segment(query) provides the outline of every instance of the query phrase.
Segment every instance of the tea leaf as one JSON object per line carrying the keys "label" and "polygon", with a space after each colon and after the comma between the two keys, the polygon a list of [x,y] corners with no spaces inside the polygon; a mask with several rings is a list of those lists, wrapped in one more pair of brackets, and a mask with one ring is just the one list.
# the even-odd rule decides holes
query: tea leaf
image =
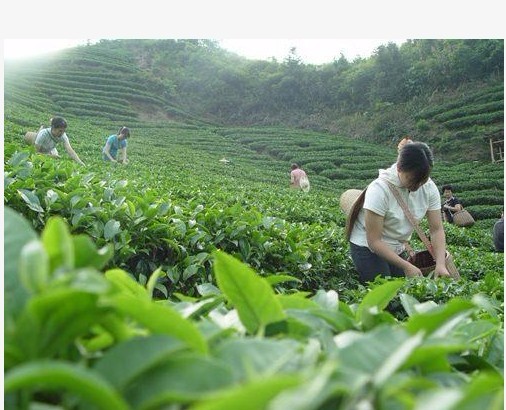
{"label": "tea leaf", "polygon": [[274,292],[269,284],[265,279],[260,277],[250,268],[231,256],[221,252],[214,252],[215,262],[214,269],[218,286],[235,307],[243,324],[249,332],[253,334],[264,329],[267,324],[282,320],[286,317],[279,301],[275,296]]}
{"label": "tea leaf", "polygon": [[74,243],[69,231],[68,226],[62,218],[58,216],[52,216],[48,221],[42,233],[41,238],[45,248],[49,256],[50,266],[50,271],[53,272],[59,268],[66,269],[70,269],[74,268],[75,255],[74,254]]}
{"label": "tea leaf", "polygon": [[57,361],[34,361],[17,367],[6,373],[4,381],[4,388],[6,393],[27,388],[35,388],[50,391],[57,389],[64,389],[80,396],[86,401],[94,404],[102,409],[129,410],[130,407],[117,392],[113,389],[107,381],[94,372],[85,369],[80,366]]}
{"label": "tea leaf", "polygon": [[4,209],[4,299],[4,306],[6,319],[11,316],[16,316],[21,310],[29,296],[27,290],[21,285],[19,273],[20,260],[19,260],[22,249],[29,241],[38,239],[36,233],[25,218],[7,206]]}

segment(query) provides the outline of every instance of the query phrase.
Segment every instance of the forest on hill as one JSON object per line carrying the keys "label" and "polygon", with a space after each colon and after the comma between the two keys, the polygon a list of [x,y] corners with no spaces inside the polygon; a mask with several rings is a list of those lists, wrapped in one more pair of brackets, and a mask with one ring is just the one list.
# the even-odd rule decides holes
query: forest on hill
{"label": "forest on hill", "polygon": [[[274,125],[321,131],[382,143],[393,144],[405,135],[428,142],[438,156],[448,159],[464,159],[489,160],[489,154],[486,136],[504,129],[504,41],[500,39],[437,40],[433,39],[409,40],[401,45],[390,43],[378,47],[372,56],[349,61],[343,56],[328,64],[318,65],[304,64],[297,55],[297,50],[292,48],[283,61],[248,60],[223,49],[213,40],[105,40],[61,53],[53,60],[47,60],[35,66],[42,68],[52,65],[65,65],[70,81],[73,69],[77,76],[72,81],[83,80],[77,73],[81,70],[123,81],[125,86],[133,82],[141,84],[147,97],[140,104],[136,95],[125,95],[130,117],[168,119],[181,118],[228,126]],[[14,63],[11,71],[24,71]],[[12,66],[7,63],[6,72]]]}

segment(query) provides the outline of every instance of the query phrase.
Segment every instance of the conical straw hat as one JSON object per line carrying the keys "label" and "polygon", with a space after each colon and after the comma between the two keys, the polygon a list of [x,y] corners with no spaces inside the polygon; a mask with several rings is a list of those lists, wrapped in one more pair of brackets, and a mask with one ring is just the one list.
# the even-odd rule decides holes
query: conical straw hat
{"label": "conical straw hat", "polygon": [[356,189],[348,189],[341,194],[340,199],[340,207],[344,214],[348,215],[353,205],[362,192],[362,190]]}

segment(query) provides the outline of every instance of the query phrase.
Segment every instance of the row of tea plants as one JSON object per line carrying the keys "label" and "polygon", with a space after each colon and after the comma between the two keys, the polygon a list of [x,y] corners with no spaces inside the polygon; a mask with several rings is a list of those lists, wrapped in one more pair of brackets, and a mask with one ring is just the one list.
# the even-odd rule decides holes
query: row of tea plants
{"label": "row of tea plants", "polygon": [[[382,164],[389,165],[391,152],[384,148],[367,149],[369,166],[359,165],[350,152],[362,142],[299,132],[290,137],[290,130],[230,130],[142,124],[129,143],[129,167],[112,166],[100,160],[100,149],[112,124],[71,118],[73,135],[87,135],[71,142],[88,166],[82,168],[65,158],[58,161],[38,155],[21,143],[23,132],[35,129],[19,118],[36,114],[7,108],[9,119],[5,124],[4,181],[6,261],[15,261],[6,268],[6,403],[13,408],[37,408],[41,402],[57,408],[238,408],[365,408],[465,408],[502,406],[503,310],[503,255],[492,251],[491,228],[500,207],[495,199],[502,196],[502,177],[496,164],[437,166],[434,172],[438,185],[449,180],[476,197],[484,180],[494,204],[479,204],[484,210],[476,225],[466,230],[445,224],[448,244],[463,278],[458,282],[425,278],[402,281],[379,279],[366,287],[358,285],[343,234],[344,216],[339,210],[339,193],[348,187],[364,187]],[[305,195],[287,188],[289,163],[294,160],[311,166],[312,191]],[[332,165],[345,169],[349,178],[335,179],[325,177],[325,155],[331,152],[336,159]],[[218,161],[223,155],[232,160],[226,167]]]}
{"label": "row of tea plants", "polygon": [[[201,283],[194,297],[178,294],[171,300],[153,299],[158,269],[143,286],[128,272],[118,268],[104,269],[114,250],[110,244],[98,249],[91,238],[85,234],[73,235],[61,216],[50,216],[39,237],[25,218],[7,206],[5,212],[5,284],[6,288],[4,366],[5,407],[15,409],[194,409],[298,409],[305,410],[344,409],[445,409],[466,410],[503,408],[503,343],[502,308],[497,300],[481,293],[468,298],[454,298],[444,304],[433,301],[421,302],[413,295],[402,291],[405,280],[392,280],[379,284],[358,303],[345,303],[335,290],[279,292],[274,285],[297,278],[276,275],[262,276],[226,252],[216,251],[212,254],[214,283]],[[386,309],[396,296],[406,315],[401,322]],[[421,280],[408,280],[412,288]]]}

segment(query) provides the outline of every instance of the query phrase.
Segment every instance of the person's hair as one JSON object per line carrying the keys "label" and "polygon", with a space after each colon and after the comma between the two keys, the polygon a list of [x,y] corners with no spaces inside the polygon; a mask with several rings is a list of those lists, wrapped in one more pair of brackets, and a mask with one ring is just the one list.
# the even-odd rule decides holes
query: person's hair
{"label": "person's hair", "polygon": [[444,192],[446,190],[452,191],[453,194],[453,189],[452,185],[446,184],[442,186],[441,191]]}
{"label": "person's hair", "polygon": [[62,117],[53,117],[51,120],[51,128],[62,128],[66,129],[67,127],[67,121]]}
{"label": "person's hair", "polygon": [[404,145],[399,152],[397,163],[399,170],[406,172],[412,173],[418,183],[427,179],[428,179],[433,166],[434,161],[432,152],[428,146],[428,145],[422,142],[413,142]]}
{"label": "person's hair", "polygon": [[120,129],[118,131],[117,135],[125,135],[128,139],[130,136],[130,132],[129,128],[122,126],[124,127],[120,127]]}
{"label": "person's hair", "polygon": [[291,169],[293,170],[299,168],[299,165],[296,163],[292,163],[291,165]]}

